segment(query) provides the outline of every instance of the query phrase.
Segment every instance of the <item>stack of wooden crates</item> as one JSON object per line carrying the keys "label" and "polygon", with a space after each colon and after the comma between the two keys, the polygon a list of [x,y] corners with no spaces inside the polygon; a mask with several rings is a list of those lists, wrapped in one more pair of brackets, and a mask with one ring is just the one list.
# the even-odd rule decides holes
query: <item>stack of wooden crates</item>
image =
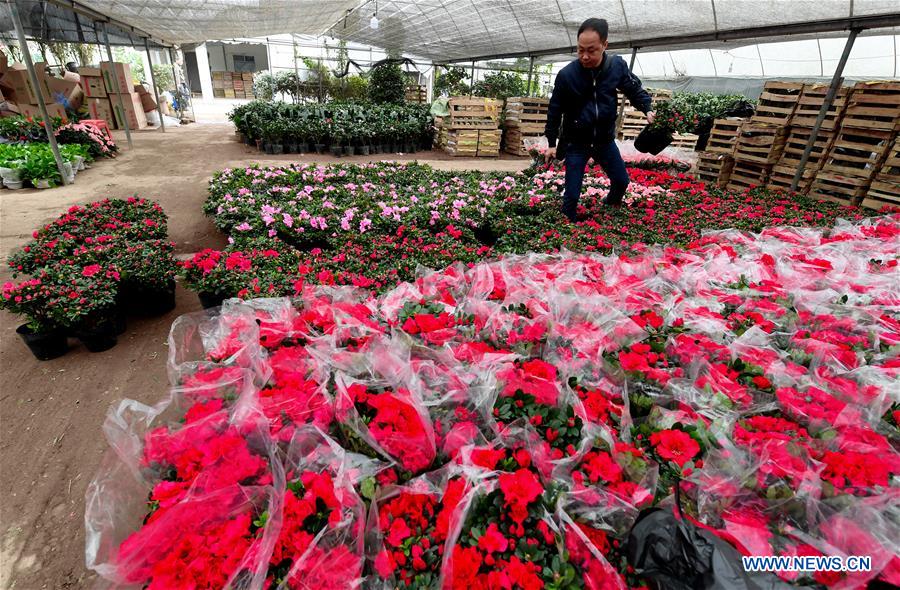
{"label": "stack of wooden crates", "polygon": [[766,83],[758,101],[756,109],[750,120],[742,124],[737,135],[734,154],[735,164],[726,187],[730,190],[743,190],[751,186],[766,186],[773,170],[781,158],[786,145],[789,126],[803,89],[803,83],[770,81]]}
{"label": "stack of wooden crates", "polygon": [[405,101],[407,102],[423,104],[426,102],[427,90],[425,86],[421,85],[408,85],[405,90]]}
{"label": "stack of wooden crates", "polygon": [[860,82],[855,85],[850,92],[834,138],[820,171],[816,173],[809,190],[811,196],[843,204],[861,204],[871,207],[879,207],[886,204],[900,205],[900,177],[897,173],[897,136],[900,129],[900,82]]}
{"label": "stack of wooden crates", "polygon": [[253,76],[253,72],[212,71],[213,94],[215,98],[245,98],[254,99]]}
{"label": "stack of wooden crates", "polygon": [[499,157],[501,133],[499,123],[501,101],[496,99],[471,97],[451,97],[448,104],[449,116],[443,117],[436,121],[438,147],[442,148],[449,154],[455,156],[482,157]]}
{"label": "stack of wooden crates", "polygon": [[730,180],[735,162],[734,157],[735,145],[742,126],[748,120],[737,118],[715,119],[707,144],[706,151],[698,152],[695,170],[696,177],[709,185],[724,188]]}
{"label": "stack of wooden crates", "polygon": [[505,129],[505,152],[519,156],[528,156],[528,150],[525,145],[525,140],[529,138],[536,138],[544,135],[549,104],[549,99],[528,97],[511,97],[506,100],[504,123]]}

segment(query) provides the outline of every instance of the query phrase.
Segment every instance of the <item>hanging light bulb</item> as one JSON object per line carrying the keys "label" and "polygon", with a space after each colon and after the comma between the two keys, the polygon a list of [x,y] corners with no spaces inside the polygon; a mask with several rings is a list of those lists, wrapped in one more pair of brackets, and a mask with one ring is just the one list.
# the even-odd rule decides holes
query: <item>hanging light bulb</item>
{"label": "hanging light bulb", "polygon": [[374,8],[374,13],[369,23],[372,30],[378,30],[379,26],[379,21],[377,17],[377,0],[374,5],[375,9]]}

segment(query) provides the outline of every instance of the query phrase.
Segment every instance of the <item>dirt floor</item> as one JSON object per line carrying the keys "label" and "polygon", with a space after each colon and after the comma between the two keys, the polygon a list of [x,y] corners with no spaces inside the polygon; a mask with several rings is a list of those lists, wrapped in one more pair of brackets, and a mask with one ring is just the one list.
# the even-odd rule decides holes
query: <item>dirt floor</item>
{"label": "dirt floor", "polygon": [[[129,320],[128,329],[114,349],[92,355],[72,340],[73,349],[59,360],[37,362],[14,332],[19,322],[10,314],[0,313],[0,580],[3,590],[83,588],[91,586],[96,577],[84,567],[84,492],[108,447],[101,429],[109,405],[125,396],[151,404],[166,394],[167,333],[176,316],[201,309],[195,294],[178,287],[176,310],[161,318]],[[53,219],[68,206],[107,197],[142,196],[160,201],[169,217],[169,232],[182,256],[206,247],[222,247],[226,241],[201,211],[209,178],[218,169],[254,162],[336,161],[327,156],[266,156],[237,142],[230,125],[222,123],[200,124],[160,131],[143,131],[135,134],[135,147],[111,161],[101,161],[79,175],[74,186],[45,190],[0,191],[0,260],[29,240],[32,230]],[[392,159],[425,161],[441,169],[521,170],[528,165],[525,159],[458,159],[439,153],[420,153],[413,157],[397,157]],[[368,157],[340,158],[340,162],[367,161]],[[4,263],[0,281],[11,280]]]}

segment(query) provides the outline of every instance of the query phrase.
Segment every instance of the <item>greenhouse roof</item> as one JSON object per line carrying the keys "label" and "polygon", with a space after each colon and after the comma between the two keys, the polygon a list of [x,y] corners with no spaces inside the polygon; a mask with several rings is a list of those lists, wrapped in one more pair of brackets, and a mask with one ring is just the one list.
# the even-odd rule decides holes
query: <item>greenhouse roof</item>
{"label": "greenhouse roof", "polygon": [[477,60],[499,57],[565,55],[572,51],[578,26],[587,17],[604,17],[610,24],[610,49],[725,48],[786,39],[841,36],[854,27],[876,34],[900,34],[900,11],[896,0],[801,0],[777,1],[721,0],[462,0],[52,0],[48,2],[17,0],[17,4],[54,5],[89,12],[88,21],[110,19],[137,34],[176,44],[196,43],[210,40],[292,33],[330,36],[427,58],[440,62]]}

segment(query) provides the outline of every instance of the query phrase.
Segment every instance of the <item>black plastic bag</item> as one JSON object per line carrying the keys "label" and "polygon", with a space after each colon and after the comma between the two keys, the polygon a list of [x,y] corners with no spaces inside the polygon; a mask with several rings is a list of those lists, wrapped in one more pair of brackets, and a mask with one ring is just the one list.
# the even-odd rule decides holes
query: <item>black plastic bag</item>
{"label": "black plastic bag", "polygon": [[743,118],[752,116],[755,110],[754,104],[746,100],[737,100],[724,111],[721,115],[721,117],[739,117]]}
{"label": "black plastic bag", "polygon": [[640,133],[634,141],[634,146],[637,151],[644,153],[649,153],[653,155],[657,155],[673,142],[673,138],[672,134],[665,130],[646,126]]}
{"label": "black plastic bag", "polygon": [[[793,587],[770,573],[745,573],[740,553],[735,548],[709,531],[702,529],[666,510],[654,508],[642,511],[629,533],[626,546],[627,562],[635,569],[635,573],[649,581],[661,590],[789,590]],[[676,485],[676,505],[680,505],[680,495]]]}

